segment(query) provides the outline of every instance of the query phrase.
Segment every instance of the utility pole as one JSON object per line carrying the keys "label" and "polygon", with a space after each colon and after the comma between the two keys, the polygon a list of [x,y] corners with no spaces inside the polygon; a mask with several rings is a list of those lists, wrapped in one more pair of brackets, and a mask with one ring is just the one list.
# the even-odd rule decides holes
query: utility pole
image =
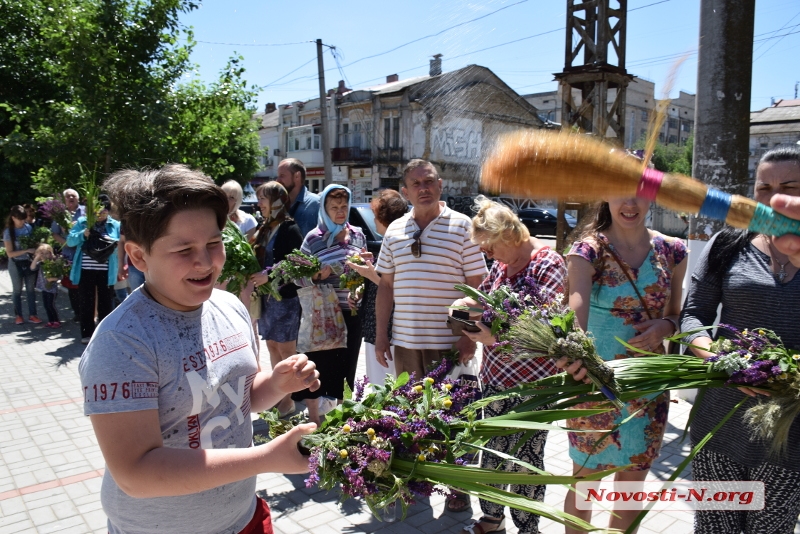
{"label": "utility pole", "polygon": [[327,94],[326,94],[324,73],[323,50],[322,39],[317,39],[316,42],[317,51],[318,69],[319,91],[320,97],[319,103],[321,120],[321,131],[322,129],[321,141],[324,160],[324,185],[330,184],[332,176],[332,157],[329,143]]}
{"label": "utility pole", "polygon": [[[748,187],[749,129],[755,0],[701,0],[693,165],[692,176],[712,187],[731,193],[746,195]],[[689,247],[690,252],[687,277],[692,273],[698,257],[712,235],[722,228],[723,224],[708,218],[699,216],[691,218],[689,234]]]}

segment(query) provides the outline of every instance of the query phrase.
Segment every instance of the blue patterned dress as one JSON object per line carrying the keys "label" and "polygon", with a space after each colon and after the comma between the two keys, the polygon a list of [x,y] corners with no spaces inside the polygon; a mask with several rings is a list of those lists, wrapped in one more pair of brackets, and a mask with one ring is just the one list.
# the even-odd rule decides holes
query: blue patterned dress
{"label": "blue patterned dress", "polygon": [[[567,427],[578,429],[609,429],[643,407],[639,414],[614,432],[608,433],[589,432],[569,433],[569,455],[575,463],[593,469],[601,469],[632,464],[632,470],[647,470],[659,455],[668,414],[669,392],[653,394],[628,401],[621,413],[618,409],[594,416],[567,420]],[[631,357],[615,337],[628,341],[637,334],[634,325],[650,320],[629,280],[609,249],[620,255],[604,235],[598,232],[597,239],[575,242],[568,254],[583,258],[595,266],[587,329],[594,337],[598,353],[605,360]],[[626,265],[653,318],[664,317],[664,309],[670,298],[673,268],[685,259],[686,250],[682,241],[653,232],[650,251],[640,267],[636,268]],[[589,408],[597,403],[582,403],[574,408]]]}

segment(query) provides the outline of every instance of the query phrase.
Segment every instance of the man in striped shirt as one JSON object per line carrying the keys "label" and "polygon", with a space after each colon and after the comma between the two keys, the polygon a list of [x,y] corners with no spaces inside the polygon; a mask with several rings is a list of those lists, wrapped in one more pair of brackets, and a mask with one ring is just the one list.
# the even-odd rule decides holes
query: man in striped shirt
{"label": "man in striped shirt", "polygon": [[476,288],[487,274],[485,261],[478,247],[470,239],[471,222],[469,218],[448,208],[441,200],[442,182],[433,164],[420,159],[409,161],[403,172],[403,193],[414,207],[410,213],[393,222],[386,231],[376,270],[381,274],[376,303],[376,358],[381,365],[387,366],[386,360],[392,360],[388,335],[388,325],[394,303],[392,338],[395,349],[394,359],[397,373],[414,372],[417,380],[424,376],[426,368],[454,345],[460,352],[461,361],[465,362],[474,357],[475,345],[467,336],[454,336],[446,324],[450,306],[454,300],[463,296],[453,285],[463,283]]}

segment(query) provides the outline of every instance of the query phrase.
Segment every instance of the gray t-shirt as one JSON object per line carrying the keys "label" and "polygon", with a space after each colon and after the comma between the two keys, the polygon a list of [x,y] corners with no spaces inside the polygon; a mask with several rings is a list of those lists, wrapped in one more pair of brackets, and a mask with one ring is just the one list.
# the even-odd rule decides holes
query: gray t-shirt
{"label": "gray t-shirt", "polygon": [[[79,363],[86,415],[158,409],[164,447],[183,449],[247,448],[252,446],[252,426],[250,416],[250,389],[257,372],[255,339],[247,311],[236,296],[215,289],[210,299],[194,312],[179,312],[162,306],[138,289],[101,322]],[[256,476],[191,495],[142,499],[130,497],[121,490],[106,469],[101,491],[101,501],[108,518],[108,529],[111,534],[181,532],[206,533],[237,533],[245,527],[255,512]]]}
{"label": "gray t-shirt", "polygon": [[[723,304],[720,322],[740,329],[769,328],[780,337],[787,348],[800,350],[800,305],[800,274],[785,283],[778,282],[772,274],[769,257],[749,243],[733,260],[719,280],[709,273],[708,259],[719,233],[706,246],[692,275],[692,283],[688,293],[681,319],[681,330],[686,331],[713,324],[719,304]],[[767,444],[760,440],[750,440],[751,433],[743,419],[744,411],[758,403],[758,399],[750,398],[714,436],[705,447],[749,468],[757,468],[766,462],[800,473],[800,418],[796,418],[789,431],[787,454],[780,458],[770,458],[767,454]],[[705,394],[691,427],[691,439],[694,444],[702,440],[738,402],[745,398],[745,394],[736,389],[710,388]],[[687,342],[705,334],[697,333],[686,337]],[[726,330],[719,330],[718,334],[727,335]]]}

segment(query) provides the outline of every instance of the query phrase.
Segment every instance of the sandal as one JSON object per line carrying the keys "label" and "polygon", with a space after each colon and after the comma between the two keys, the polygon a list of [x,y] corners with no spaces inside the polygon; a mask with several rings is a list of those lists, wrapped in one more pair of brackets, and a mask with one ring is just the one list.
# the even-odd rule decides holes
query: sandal
{"label": "sandal", "polygon": [[293,414],[296,410],[297,409],[295,404],[292,400],[291,406],[289,409],[285,410],[280,410],[279,408],[279,418],[284,418]]}
{"label": "sandal", "polygon": [[453,513],[459,513],[471,509],[471,503],[469,495],[453,490],[450,496],[446,497],[446,510]]}
{"label": "sandal", "polygon": [[[505,534],[505,517],[497,518],[489,516],[482,516],[481,518],[473,521],[473,523],[465,527],[461,531],[462,534],[486,534],[488,533]],[[489,531],[481,524],[486,524],[491,525]]]}

